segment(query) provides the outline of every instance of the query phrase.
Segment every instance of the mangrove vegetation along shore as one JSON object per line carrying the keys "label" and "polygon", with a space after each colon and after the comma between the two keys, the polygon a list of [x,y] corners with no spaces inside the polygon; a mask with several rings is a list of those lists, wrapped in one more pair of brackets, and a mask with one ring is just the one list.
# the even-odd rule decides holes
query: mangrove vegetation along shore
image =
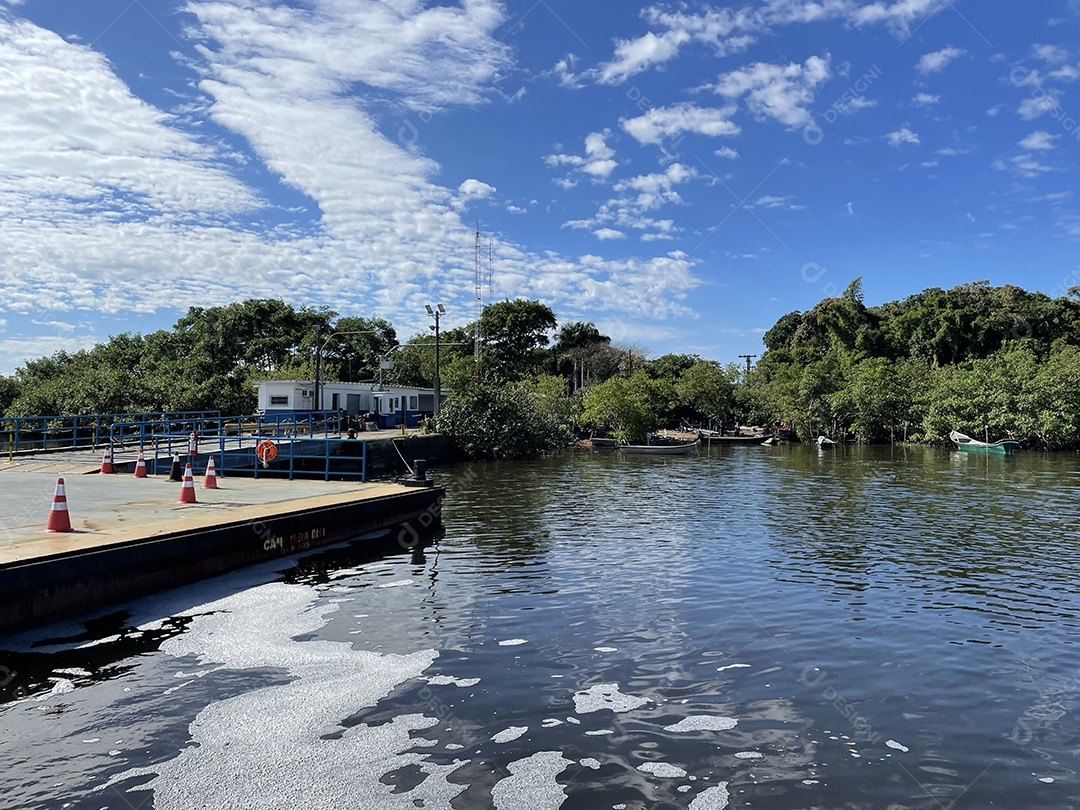
{"label": "mangrove vegetation along shore", "polygon": [[[433,427],[452,436],[470,457],[531,456],[593,434],[637,442],[656,429],[687,423],[708,427],[789,422],[806,439],[822,434],[865,441],[943,442],[954,428],[975,436],[1013,436],[1031,448],[1080,448],[1080,287],[1061,297],[978,281],[948,290],[929,289],[899,301],[867,308],[858,278],[838,297],[826,298],[809,311],[786,313],[764,335],[765,350],[754,369],[677,352],[650,359],[646,346],[615,343],[589,322],[560,323],[548,305],[530,300],[501,301],[484,307],[478,327],[483,341],[479,363],[474,356],[475,323],[443,331],[439,378],[450,395]],[[394,360],[384,382],[431,387],[435,369],[431,334],[420,333],[399,344],[393,325],[380,318],[341,317],[327,308],[294,307],[278,300],[250,300],[221,307],[193,308],[170,329],[143,335],[124,333],[88,350],[28,361],[10,377],[0,377],[0,408],[5,416],[218,409],[228,414],[255,411],[254,379],[312,379],[317,345],[322,347],[323,379],[357,381],[377,378],[382,357]]]}

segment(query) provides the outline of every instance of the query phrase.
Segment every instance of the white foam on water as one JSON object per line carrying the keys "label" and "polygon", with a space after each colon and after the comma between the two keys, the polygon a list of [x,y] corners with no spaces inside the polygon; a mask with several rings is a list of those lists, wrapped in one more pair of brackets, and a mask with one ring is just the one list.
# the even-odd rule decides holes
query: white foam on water
{"label": "white foam on water", "polygon": [[600,770],[601,764],[598,759],[592,758],[584,758],[578,761],[580,765],[594,770]]}
{"label": "white foam on water", "polygon": [[898,750],[902,752],[908,752],[909,748],[891,739],[886,741],[886,746]]}
{"label": "white foam on water", "polygon": [[579,719],[572,717],[568,717],[566,722],[576,725],[580,725],[581,721]]}
{"label": "white foam on water", "polygon": [[614,730],[608,729],[602,729],[600,730],[591,730],[584,732],[588,736],[597,736],[612,735],[615,733]]}
{"label": "white foam on water", "polygon": [[117,634],[113,634],[100,639],[93,640],[77,645],[76,649],[85,649],[114,642],[120,640],[121,635]]}
{"label": "white foam on water", "polygon": [[728,805],[730,797],[727,788],[728,782],[722,782],[717,786],[708,788],[692,800],[689,805],[689,810],[724,810]]}
{"label": "white foam on water", "polygon": [[562,725],[562,721],[554,718],[548,718],[543,720],[541,724],[542,728],[550,728]]}
{"label": "white foam on water", "polygon": [[681,793],[687,792],[693,789],[691,785],[682,785],[677,787],[677,791]]}
{"label": "white foam on water", "polygon": [[62,668],[53,670],[54,673],[60,675],[68,675],[76,677],[88,677],[92,674],[84,669],[76,667],[72,668]]}
{"label": "white foam on water", "polygon": [[497,743],[506,743],[517,739],[524,735],[529,730],[526,725],[521,727],[510,727],[492,736],[491,740]]}
{"label": "white foam on water", "polygon": [[807,785],[815,785],[819,784],[819,780],[807,779],[802,780],[802,784]]}
{"label": "white foam on water", "polygon": [[462,679],[447,675],[438,675],[427,678],[427,682],[432,685],[455,685],[461,688],[467,688],[477,685],[482,679],[478,678]]}
{"label": "white foam on water", "polygon": [[759,759],[764,757],[760,752],[750,751],[744,751],[742,752],[736,752],[734,755],[735,758],[742,759]]}
{"label": "white foam on water", "polygon": [[740,668],[747,668],[752,666],[750,664],[742,663],[736,663],[734,664],[726,665],[718,668],[716,672],[721,672],[729,669]]}
{"label": "white foam on water", "polygon": [[1052,777],[1041,777],[1040,776],[1039,781],[1045,783],[1054,783],[1055,779]]}
{"label": "white foam on water", "polygon": [[376,588],[388,588],[404,586],[413,584],[414,580],[410,578],[403,579],[394,581],[377,585]]}
{"label": "white foam on water", "polygon": [[653,776],[668,778],[681,778],[687,776],[687,772],[679,767],[663,762],[648,762],[637,766],[637,770],[652,774]]}
{"label": "white foam on water", "polygon": [[675,724],[664,727],[665,731],[679,733],[699,731],[725,731],[737,727],[738,719],[723,716],[701,715],[691,715]]}
{"label": "white foam on water", "polygon": [[567,798],[565,788],[556,781],[556,777],[574,762],[563,757],[560,751],[545,751],[535,753],[529,757],[509,763],[506,767],[512,775],[499,781],[492,790],[492,799],[497,810],[557,810]]}
{"label": "white foam on water", "polygon": [[615,652],[619,649],[615,647],[603,646],[593,648],[595,651],[603,653],[611,653]]}
{"label": "white foam on water", "polygon": [[35,702],[43,702],[55,696],[72,692],[75,688],[74,684],[70,679],[50,677],[50,679],[53,683],[51,690],[47,693],[34,697]]}
{"label": "white foam on water", "polygon": [[449,743],[444,747],[448,750],[460,750],[464,748],[464,746],[460,744],[453,743]]}
{"label": "white foam on water", "polygon": [[593,712],[608,709],[617,713],[627,712],[649,703],[649,699],[621,693],[617,684],[597,684],[587,690],[576,692],[573,698],[576,712],[580,714]]}
{"label": "white foam on water", "polygon": [[522,645],[527,643],[527,639],[516,638],[511,639],[503,640],[498,642],[498,646],[515,646]]}
{"label": "white foam on water", "polygon": [[[189,726],[191,741],[173,760],[115,775],[98,791],[142,775],[156,777],[131,791],[153,790],[155,810],[186,810],[194,806],[229,807],[262,810],[291,806],[314,810],[336,810],[341,807],[415,810],[415,806],[446,806],[467,787],[450,783],[447,777],[468,760],[438,766],[413,749],[436,743],[411,738],[411,732],[439,725],[439,720],[418,714],[402,715],[383,725],[343,728],[341,721],[376,703],[401,684],[420,676],[438,656],[434,649],[398,656],[354,650],[348,642],[294,639],[322,628],[337,607],[320,602],[317,592],[308,586],[268,583],[186,611],[193,618],[187,632],[164,641],[161,650],[176,657],[195,656],[201,665],[219,663],[230,669],[284,669],[293,680],[285,684],[258,689],[206,706]],[[411,791],[394,793],[394,786],[381,783],[381,776],[407,766],[417,766],[428,777]]]}

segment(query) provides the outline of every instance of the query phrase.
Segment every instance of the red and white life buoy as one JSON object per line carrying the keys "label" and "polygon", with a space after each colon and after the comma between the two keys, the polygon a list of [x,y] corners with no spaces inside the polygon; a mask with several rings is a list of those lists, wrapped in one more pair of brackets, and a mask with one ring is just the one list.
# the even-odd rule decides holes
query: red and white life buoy
{"label": "red and white life buoy", "polygon": [[277,454],[277,448],[275,443],[267,438],[258,443],[256,447],[256,452],[257,458],[265,464],[275,459]]}

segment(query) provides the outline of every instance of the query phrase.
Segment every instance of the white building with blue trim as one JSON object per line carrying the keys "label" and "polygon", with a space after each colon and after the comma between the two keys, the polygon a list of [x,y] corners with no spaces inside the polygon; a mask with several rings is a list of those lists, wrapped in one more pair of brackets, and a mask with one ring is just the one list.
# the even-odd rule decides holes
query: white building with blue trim
{"label": "white building with blue trim", "polygon": [[[268,415],[296,413],[309,413],[313,411],[343,411],[355,421],[378,422],[380,427],[393,427],[403,424],[417,427],[421,418],[434,414],[434,389],[364,382],[356,383],[319,381],[321,403],[315,403],[314,380],[261,380],[254,383],[258,391],[258,412]],[[442,391],[441,399],[445,401],[446,392]]]}

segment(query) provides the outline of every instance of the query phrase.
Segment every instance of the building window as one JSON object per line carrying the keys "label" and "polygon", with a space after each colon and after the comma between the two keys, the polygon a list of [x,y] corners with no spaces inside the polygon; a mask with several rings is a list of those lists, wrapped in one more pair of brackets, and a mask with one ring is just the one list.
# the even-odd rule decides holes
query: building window
{"label": "building window", "polygon": [[417,396],[409,396],[408,399],[409,404],[408,406],[409,410],[413,410],[414,411],[418,409],[418,400]]}
{"label": "building window", "polygon": [[286,395],[282,396],[270,396],[270,405],[289,405],[289,397]]}

